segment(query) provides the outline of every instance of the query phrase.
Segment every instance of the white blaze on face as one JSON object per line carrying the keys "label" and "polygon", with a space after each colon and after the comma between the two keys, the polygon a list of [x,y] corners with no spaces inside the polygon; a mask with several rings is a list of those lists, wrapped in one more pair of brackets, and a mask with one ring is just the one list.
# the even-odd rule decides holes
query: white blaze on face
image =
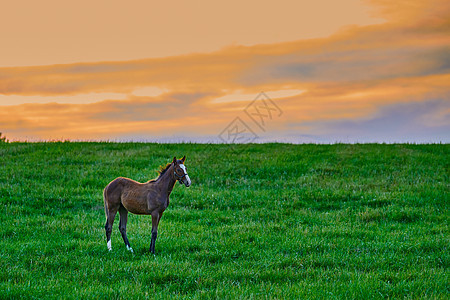
{"label": "white blaze on face", "polygon": [[190,186],[191,185],[191,181],[187,173],[186,168],[184,165],[185,164],[181,164],[179,165],[180,167],[184,172],[187,184],[187,186]]}

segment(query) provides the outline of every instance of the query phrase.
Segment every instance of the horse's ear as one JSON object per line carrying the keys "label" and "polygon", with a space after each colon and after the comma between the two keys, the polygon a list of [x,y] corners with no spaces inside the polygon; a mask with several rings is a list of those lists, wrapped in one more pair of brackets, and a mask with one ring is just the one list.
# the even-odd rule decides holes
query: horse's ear
{"label": "horse's ear", "polygon": [[176,164],[177,161],[175,156],[174,155],[173,162],[171,163]]}
{"label": "horse's ear", "polygon": [[184,164],[186,157],[184,155],[183,158],[181,160]]}

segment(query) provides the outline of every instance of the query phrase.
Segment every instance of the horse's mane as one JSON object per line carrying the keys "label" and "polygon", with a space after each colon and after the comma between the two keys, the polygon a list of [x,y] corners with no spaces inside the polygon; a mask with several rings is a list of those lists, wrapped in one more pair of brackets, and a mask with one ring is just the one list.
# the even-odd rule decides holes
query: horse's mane
{"label": "horse's mane", "polygon": [[169,163],[165,166],[161,165],[159,171],[158,169],[159,176],[157,178],[149,180],[149,182],[153,182],[157,180],[168,170],[171,165],[171,163]]}
{"label": "horse's mane", "polygon": [[159,178],[170,168],[171,164],[172,163],[169,163],[165,166],[160,166],[160,170],[158,171],[159,175],[158,178]]}

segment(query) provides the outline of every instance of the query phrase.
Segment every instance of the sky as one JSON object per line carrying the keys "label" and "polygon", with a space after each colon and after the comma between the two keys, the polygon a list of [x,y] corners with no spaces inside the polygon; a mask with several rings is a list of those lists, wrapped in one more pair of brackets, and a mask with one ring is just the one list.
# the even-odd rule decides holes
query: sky
{"label": "sky", "polygon": [[371,142],[450,143],[450,2],[441,0],[418,1],[358,0],[329,0],[231,1],[219,2],[202,0],[157,2],[153,1],[27,1],[17,0],[0,4],[0,132],[12,141],[74,140],[101,141],[212,142],[364,143]]}

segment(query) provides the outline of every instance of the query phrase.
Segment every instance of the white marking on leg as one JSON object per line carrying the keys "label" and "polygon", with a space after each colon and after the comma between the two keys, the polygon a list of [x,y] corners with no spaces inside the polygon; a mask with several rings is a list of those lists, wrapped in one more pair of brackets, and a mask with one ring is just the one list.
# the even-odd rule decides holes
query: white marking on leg
{"label": "white marking on leg", "polygon": [[133,253],[133,250],[130,246],[126,245],[128,251],[132,251],[130,252]]}
{"label": "white marking on leg", "polygon": [[111,241],[110,239],[107,243],[108,250],[111,251],[112,250]]}

